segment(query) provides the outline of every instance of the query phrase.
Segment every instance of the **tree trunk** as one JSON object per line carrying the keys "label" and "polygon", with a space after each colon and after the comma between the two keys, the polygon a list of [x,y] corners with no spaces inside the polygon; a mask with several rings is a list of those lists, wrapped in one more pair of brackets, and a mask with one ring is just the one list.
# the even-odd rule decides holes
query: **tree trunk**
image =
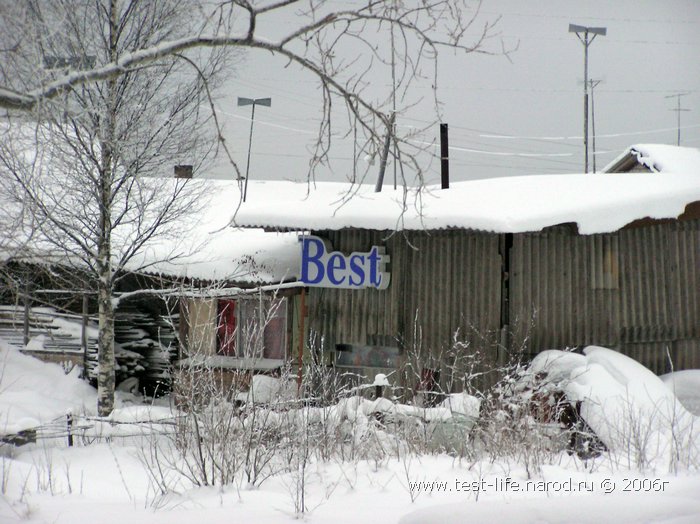
{"label": "tree trunk", "polygon": [[109,142],[103,141],[101,145],[102,153],[102,164],[100,176],[100,229],[97,266],[98,270],[98,309],[99,313],[98,354],[98,416],[108,416],[112,411],[114,402],[115,382],[114,323],[114,308],[112,300],[113,282],[111,252],[111,236],[112,228],[111,213],[112,165],[113,151]]}
{"label": "tree trunk", "polygon": [[[112,223],[112,194],[114,147],[117,89],[116,80],[112,78],[107,81],[108,99],[101,139],[100,200],[100,226],[98,244],[98,298],[99,320],[98,347],[98,416],[107,416],[112,412],[114,405],[115,381],[114,320],[114,307],[112,302],[113,276],[111,243]],[[110,61],[117,61],[118,12],[116,0],[110,0]]]}
{"label": "tree trunk", "polygon": [[[98,416],[108,416],[114,408],[115,373],[114,330],[114,311],[111,293],[111,275],[101,275],[99,280],[98,289],[99,321],[98,350]],[[110,284],[106,285],[104,281],[105,276]],[[107,270],[112,272],[108,263]]]}

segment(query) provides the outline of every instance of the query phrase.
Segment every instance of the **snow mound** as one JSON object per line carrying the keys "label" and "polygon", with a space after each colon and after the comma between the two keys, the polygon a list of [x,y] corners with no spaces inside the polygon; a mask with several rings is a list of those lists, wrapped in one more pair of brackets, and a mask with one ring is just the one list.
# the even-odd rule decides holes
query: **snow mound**
{"label": "snow mound", "polygon": [[528,369],[528,374],[534,376],[542,375],[546,373],[547,383],[556,385],[569,380],[573,370],[585,365],[587,359],[584,355],[558,350],[548,350],[540,353],[533,359]]}
{"label": "snow mound", "polygon": [[634,360],[620,353],[603,347],[590,346],[584,349],[583,355],[553,350],[538,355],[531,365],[531,376],[540,376],[549,384],[564,392],[570,402],[581,402],[581,416],[611,451],[630,453],[634,461],[643,466],[659,460],[666,464],[680,451],[679,446],[689,453],[696,453],[700,448],[700,421],[681,404],[672,391],[652,372]]}
{"label": "snow mound", "polygon": [[297,388],[295,382],[265,375],[253,375],[251,381],[250,387],[248,391],[239,393],[237,399],[246,403],[267,404],[277,401],[292,400],[296,397]]}
{"label": "snow mound", "polygon": [[452,413],[476,419],[479,415],[481,401],[477,398],[466,393],[457,393],[453,394],[450,394],[446,399],[442,401],[439,407],[449,409]]}
{"label": "snow mound", "polygon": [[157,422],[172,419],[173,415],[173,411],[168,407],[143,405],[145,406],[129,406],[114,409],[107,419],[111,422],[122,423]]}
{"label": "snow mound", "polygon": [[21,353],[0,338],[0,435],[14,434],[20,431],[33,428],[65,416],[68,411],[77,412],[90,412],[96,405],[96,390],[77,377],[77,368],[67,376],[61,366],[43,362]]}
{"label": "snow mound", "polygon": [[697,416],[700,416],[700,369],[693,369],[675,372],[663,375],[659,377],[668,388],[673,392],[680,402],[688,411]]}

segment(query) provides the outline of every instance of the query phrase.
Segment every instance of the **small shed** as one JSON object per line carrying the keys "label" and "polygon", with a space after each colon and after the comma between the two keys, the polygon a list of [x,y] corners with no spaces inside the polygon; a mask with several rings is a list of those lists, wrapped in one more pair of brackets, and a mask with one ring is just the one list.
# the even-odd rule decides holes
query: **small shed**
{"label": "small shed", "polygon": [[[457,182],[446,190],[430,187],[373,193],[373,187],[317,182],[314,188],[290,182],[260,182],[251,185],[248,199],[234,219],[238,225],[277,231],[297,231],[303,239],[316,239],[306,248],[300,242],[300,279],[304,287],[305,322],[318,350],[329,363],[354,369],[372,378],[414,358],[415,374],[424,385],[439,381],[444,390],[458,390],[465,371],[480,372],[517,354],[525,358],[545,349],[598,345],[614,348],[637,359],[659,374],[669,369],[700,368],[700,170],[645,177],[635,173],[531,176]],[[370,278],[371,264],[376,264],[375,277]],[[387,273],[383,285],[378,273]]]}
{"label": "small shed", "polygon": [[690,147],[682,147],[663,144],[638,144],[629,147],[602,170],[606,173],[624,173],[633,172],[652,173],[679,172],[700,173],[700,150]]}

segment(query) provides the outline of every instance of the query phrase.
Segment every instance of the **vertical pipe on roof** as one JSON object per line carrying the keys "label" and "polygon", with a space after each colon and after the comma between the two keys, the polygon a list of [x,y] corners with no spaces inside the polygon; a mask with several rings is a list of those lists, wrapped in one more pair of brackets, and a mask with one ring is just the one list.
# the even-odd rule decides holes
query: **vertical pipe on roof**
{"label": "vertical pipe on roof", "polygon": [[448,124],[444,123],[440,123],[440,137],[441,159],[441,189],[449,189],[449,159],[448,136]]}

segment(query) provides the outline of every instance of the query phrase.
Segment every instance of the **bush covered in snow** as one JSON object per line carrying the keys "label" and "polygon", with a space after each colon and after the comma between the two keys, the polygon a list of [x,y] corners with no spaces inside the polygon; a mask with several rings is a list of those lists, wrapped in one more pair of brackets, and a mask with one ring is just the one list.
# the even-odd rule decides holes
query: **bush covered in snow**
{"label": "bush covered in snow", "polygon": [[577,415],[595,437],[603,443],[611,459],[643,469],[665,467],[675,470],[679,468],[697,468],[700,464],[700,425],[697,417],[688,411],[661,379],[633,359],[607,348],[589,346],[580,354],[554,350],[541,352],[529,366],[519,382],[519,390],[532,392],[533,399],[537,395],[551,403],[557,398],[567,406],[575,406]]}
{"label": "bush covered in snow", "polygon": [[334,460],[355,462],[365,460],[382,462],[392,457],[441,452],[463,454],[478,416],[480,400],[463,393],[448,396],[438,407],[422,407],[400,403],[384,398],[368,399],[361,395],[363,388],[355,388],[339,398],[332,396],[326,400],[318,384],[332,384],[337,378],[334,372],[322,366],[306,373],[299,394],[296,381],[287,371],[280,377],[255,375],[249,384],[243,374],[223,387],[214,374],[185,368],[176,383],[186,387],[176,387],[177,404],[180,408],[176,432],[154,441],[143,457],[156,483],[164,494],[177,487],[170,480],[186,478],[193,485],[225,485],[237,482],[256,487],[271,476],[291,468],[302,469],[305,463]]}

